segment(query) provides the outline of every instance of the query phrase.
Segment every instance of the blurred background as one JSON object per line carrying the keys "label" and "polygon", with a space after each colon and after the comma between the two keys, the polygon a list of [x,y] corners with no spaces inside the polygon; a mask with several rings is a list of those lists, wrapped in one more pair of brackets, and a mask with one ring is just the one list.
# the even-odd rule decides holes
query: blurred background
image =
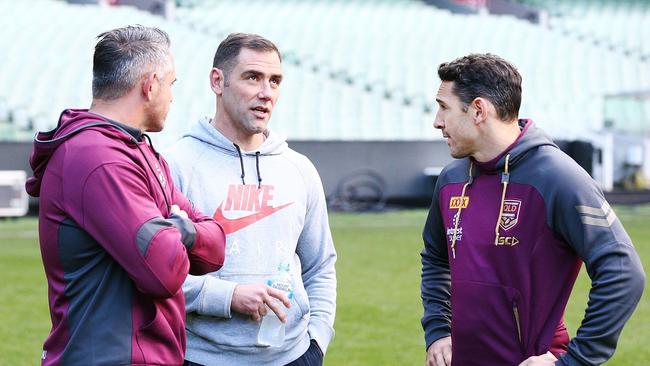
{"label": "blurred background", "polygon": [[[170,34],[178,79],[164,132],[152,134],[156,148],[163,151],[201,117],[214,115],[214,96],[208,78],[216,46],[231,32],[259,33],[276,43],[283,55],[284,76],[280,100],[271,120],[270,128],[286,136],[291,147],[309,156],[321,174],[331,212],[377,212],[358,215],[339,213],[331,215],[339,257],[339,296],[338,334],[325,363],[332,365],[419,365],[424,358],[419,303],[419,239],[436,176],[451,159],[441,133],[433,128],[438,65],[470,53],[495,53],[515,64],[523,77],[523,98],[520,117],[533,119],[600,184],[611,204],[625,204],[617,209],[644,259],[650,255],[650,85],[650,0],[637,0],[131,0],[0,0],[0,218],[15,218],[0,220],[0,273],[9,285],[0,285],[0,348],[0,364],[36,364],[48,327],[45,279],[40,262],[35,219],[14,219],[37,210],[37,201],[28,199],[22,186],[31,172],[27,162],[35,132],[54,128],[63,108],[88,108],[91,100],[92,57],[96,36],[106,30],[131,24],[159,27]],[[623,341],[627,356],[611,364],[642,365],[650,360],[647,345],[650,305],[645,299],[631,324],[635,336]],[[589,283],[584,273],[578,286],[578,302],[570,304],[567,318],[575,333],[584,309]]]}

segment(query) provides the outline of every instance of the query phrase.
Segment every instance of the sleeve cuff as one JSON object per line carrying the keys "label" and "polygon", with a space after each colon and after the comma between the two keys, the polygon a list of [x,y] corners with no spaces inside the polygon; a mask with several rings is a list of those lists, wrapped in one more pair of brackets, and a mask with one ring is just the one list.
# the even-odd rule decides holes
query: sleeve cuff
{"label": "sleeve cuff", "polygon": [[442,331],[434,331],[430,332],[426,332],[425,339],[426,346],[425,351],[429,348],[431,344],[440,339],[446,337],[450,336],[452,335],[448,332]]}
{"label": "sleeve cuff", "polygon": [[203,285],[202,294],[198,312],[203,315],[213,316],[225,318],[231,318],[231,303],[234,290],[237,284],[234,282],[227,281],[216,278],[210,275],[206,275],[206,279]]}

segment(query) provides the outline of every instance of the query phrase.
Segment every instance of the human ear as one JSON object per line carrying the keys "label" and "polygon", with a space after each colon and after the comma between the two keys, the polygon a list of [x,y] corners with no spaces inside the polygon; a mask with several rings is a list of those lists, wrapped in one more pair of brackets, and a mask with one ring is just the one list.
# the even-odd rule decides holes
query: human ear
{"label": "human ear", "polygon": [[143,95],[147,101],[151,101],[152,100],[154,95],[155,81],[157,77],[158,77],[156,72],[151,72],[153,73],[148,73],[144,78],[141,84],[142,90]]}
{"label": "human ear", "polygon": [[477,97],[472,101],[470,105],[472,113],[472,117],[475,123],[480,123],[484,121],[488,118],[490,103],[485,99],[481,97]]}
{"label": "human ear", "polygon": [[222,70],[218,68],[213,67],[210,72],[210,81],[211,89],[216,93],[214,94],[220,95],[223,93],[224,83],[224,75]]}

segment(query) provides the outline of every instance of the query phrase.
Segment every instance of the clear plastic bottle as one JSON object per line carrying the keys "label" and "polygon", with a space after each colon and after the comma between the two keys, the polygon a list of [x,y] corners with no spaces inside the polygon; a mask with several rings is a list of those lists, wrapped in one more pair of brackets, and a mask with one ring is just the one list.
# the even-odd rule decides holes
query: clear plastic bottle
{"label": "clear plastic bottle", "polygon": [[[267,307],[268,312],[263,318],[260,327],[257,338],[258,345],[265,346],[279,347],[283,344],[285,335],[285,323],[281,322],[275,313]],[[268,286],[286,292],[289,299],[292,300],[293,291],[289,263],[283,262],[278,266],[278,270],[275,276],[266,281]]]}

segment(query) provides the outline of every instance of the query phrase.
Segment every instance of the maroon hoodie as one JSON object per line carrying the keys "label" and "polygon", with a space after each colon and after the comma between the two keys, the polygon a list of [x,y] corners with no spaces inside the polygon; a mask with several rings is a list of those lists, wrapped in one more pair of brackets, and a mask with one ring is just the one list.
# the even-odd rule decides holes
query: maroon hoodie
{"label": "maroon hoodie", "polygon": [[[25,186],[29,195],[40,197],[39,230],[41,251],[47,280],[52,329],[44,345],[42,365],[182,365],[185,351],[185,302],[181,287],[188,273],[199,275],[217,270],[223,265],[225,238],[222,228],[212,219],[195,210],[187,199],[175,188],[166,163],[155,151],[140,131],[83,110],[64,110],[56,130],[36,135],[30,163],[34,173]],[[170,212],[172,205],[177,205],[189,215],[189,220]]]}
{"label": "maroon hoodie", "polygon": [[[437,179],[432,203],[423,234],[424,242],[421,291],[424,308],[422,321],[427,347],[438,339],[451,335],[452,347],[452,366],[483,366],[518,365],[530,357],[550,352],[560,359],[554,364],[565,366],[599,365],[607,362],[614,352],[620,332],[639,302],[645,283],[643,267],[629,236],[592,178],[529,120],[520,120],[520,137],[491,162],[480,163],[470,158],[456,160],[446,167]],[[575,337],[570,342],[562,317],[582,262],[592,281],[587,309]]]}

